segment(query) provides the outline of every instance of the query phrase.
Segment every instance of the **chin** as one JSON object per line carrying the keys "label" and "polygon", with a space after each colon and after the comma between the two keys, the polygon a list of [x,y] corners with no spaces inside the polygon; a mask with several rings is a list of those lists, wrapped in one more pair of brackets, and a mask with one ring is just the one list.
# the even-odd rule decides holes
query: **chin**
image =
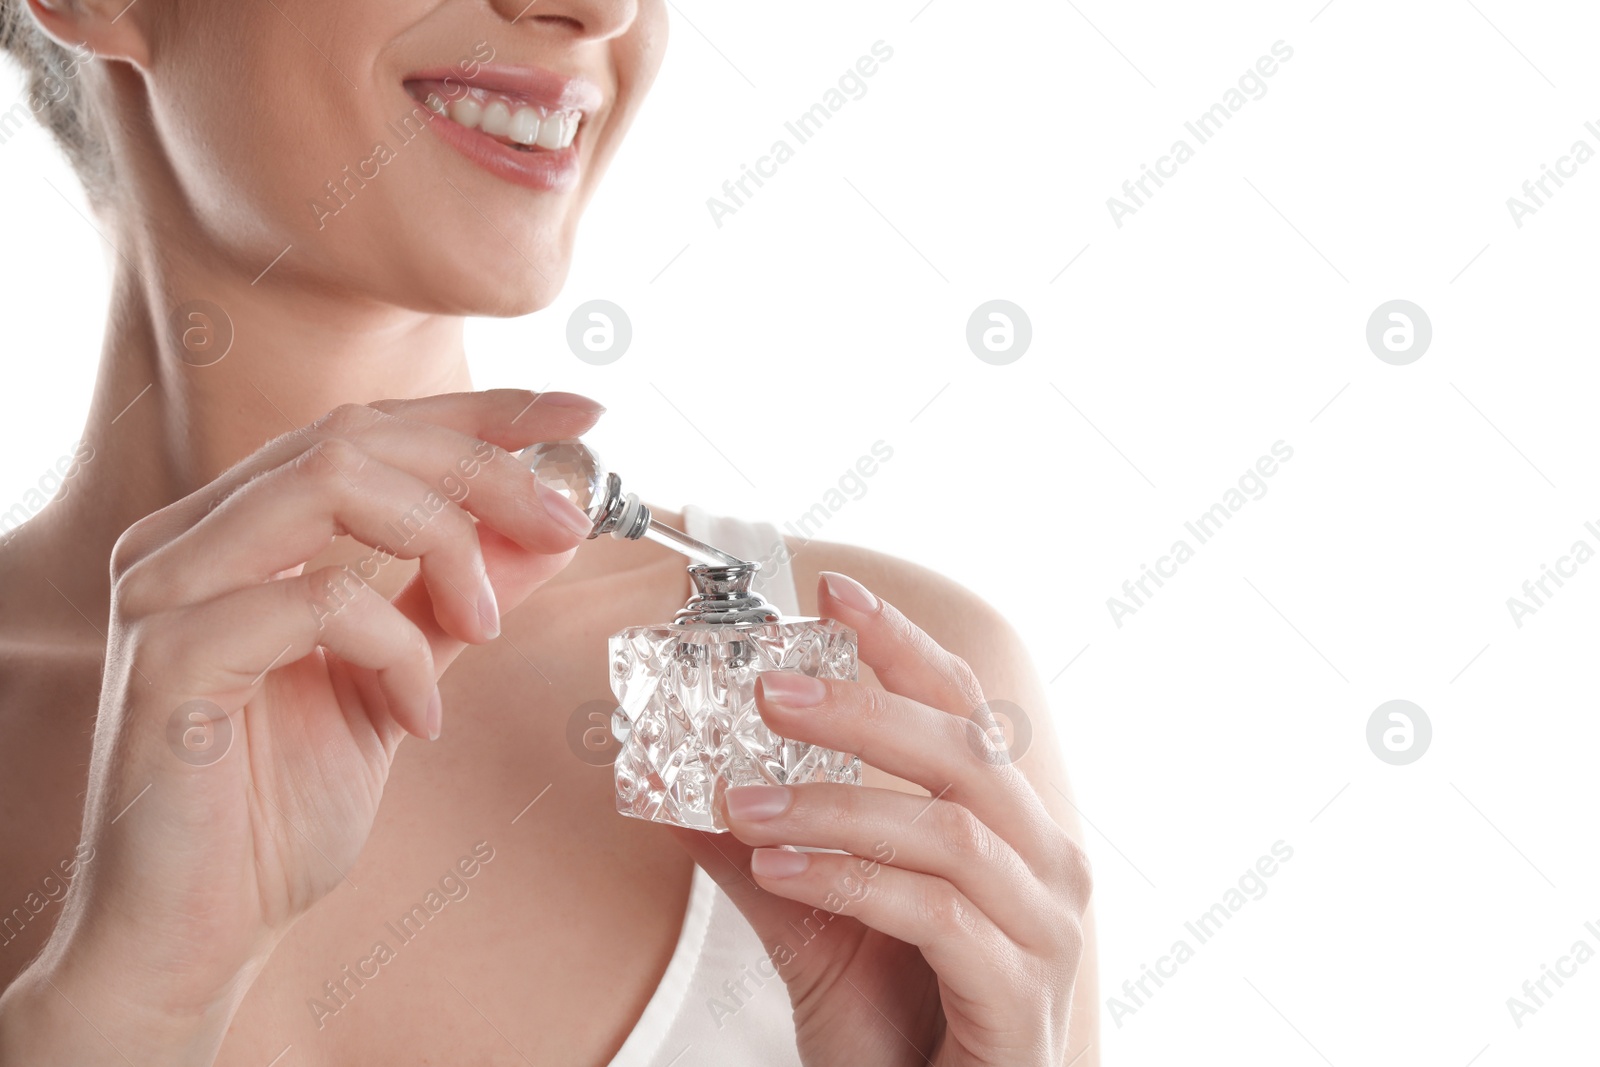
{"label": "chin", "polygon": [[[571,261],[570,227],[500,223],[500,233],[485,229],[482,219],[384,210],[382,218],[412,220],[398,232],[365,226],[347,231],[348,244],[308,248],[325,256],[311,271],[321,277],[318,288],[363,295],[367,300],[426,314],[505,318],[529,315],[553,304],[566,284]],[[377,222],[379,211],[351,222]]]}
{"label": "chin", "polygon": [[480,291],[475,301],[462,307],[458,314],[475,317],[510,318],[528,315],[541,311],[554,303],[565,283],[566,272],[564,263],[559,275],[553,274],[546,268],[547,278],[535,276],[526,280],[527,284],[519,288],[500,287],[488,300]]}
{"label": "chin", "polygon": [[566,282],[567,266],[565,261],[539,263],[540,275],[519,260],[515,270],[507,263],[502,270],[491,267],[455,276],[454,282],[442,282],[436,269],[411,298],[395,301],[422,312],[472,317],[509,318],[524,316],[543,310],[555,302]]}

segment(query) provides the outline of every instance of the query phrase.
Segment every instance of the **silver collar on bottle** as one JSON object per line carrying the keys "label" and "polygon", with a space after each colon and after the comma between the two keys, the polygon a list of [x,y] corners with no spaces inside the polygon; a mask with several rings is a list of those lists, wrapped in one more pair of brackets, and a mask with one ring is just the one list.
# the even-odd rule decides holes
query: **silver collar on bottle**
{"label": "silver collar on bottle", "polygon": [[737,625],[750,626],[783,620],[780,611],[749,586],[760,567],[760,562],[748,561],[734,565],[720,566],[694,563],[687,568],[697,591],[674,617],[675,624],[698,625]]}

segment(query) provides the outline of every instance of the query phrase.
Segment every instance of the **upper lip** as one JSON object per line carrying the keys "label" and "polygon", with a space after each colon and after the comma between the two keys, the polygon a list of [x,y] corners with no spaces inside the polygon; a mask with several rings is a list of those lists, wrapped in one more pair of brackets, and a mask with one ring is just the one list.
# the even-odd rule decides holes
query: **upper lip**
{"label": "upper lip", "polygon": [[564,110],[593,114],[603,103],[603,93],[595,83],[580,76],[563,75],[542,67],[497,64],[480,66],[470,78],[456,68],[448,67],[431,68],[410,74],[405,81],[438,81],[453,80],[471,87],[523,98],[530,103],[553,111]]}

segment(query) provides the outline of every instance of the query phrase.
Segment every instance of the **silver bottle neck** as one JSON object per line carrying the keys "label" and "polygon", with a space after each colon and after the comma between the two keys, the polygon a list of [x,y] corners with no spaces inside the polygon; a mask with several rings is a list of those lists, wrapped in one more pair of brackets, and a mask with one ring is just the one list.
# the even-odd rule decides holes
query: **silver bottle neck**
{"label": "silver bottle neck", "polygon": [[687,568],[696,589],[687,604],[675,614],[674,623],[681,625],[723,625],[746,626],[782,621],[781,613],[757,592],[749,588],[761,563],[751,561],[725,566],[715,566],[696,563]]}

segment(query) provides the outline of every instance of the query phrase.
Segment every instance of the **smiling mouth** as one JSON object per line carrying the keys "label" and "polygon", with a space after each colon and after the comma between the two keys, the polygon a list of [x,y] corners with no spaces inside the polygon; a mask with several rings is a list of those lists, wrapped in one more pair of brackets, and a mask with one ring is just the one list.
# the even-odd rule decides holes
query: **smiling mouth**
{"label": "smiling mouth", "polygon": [[416,100],[447,121],[482,134],[514,150],[531,153],[562,150],[571,146],[585,116],[581,110],[547,108],[515,93],[467,86],[458,81],[426,80],[406,81],[405,90]]}

